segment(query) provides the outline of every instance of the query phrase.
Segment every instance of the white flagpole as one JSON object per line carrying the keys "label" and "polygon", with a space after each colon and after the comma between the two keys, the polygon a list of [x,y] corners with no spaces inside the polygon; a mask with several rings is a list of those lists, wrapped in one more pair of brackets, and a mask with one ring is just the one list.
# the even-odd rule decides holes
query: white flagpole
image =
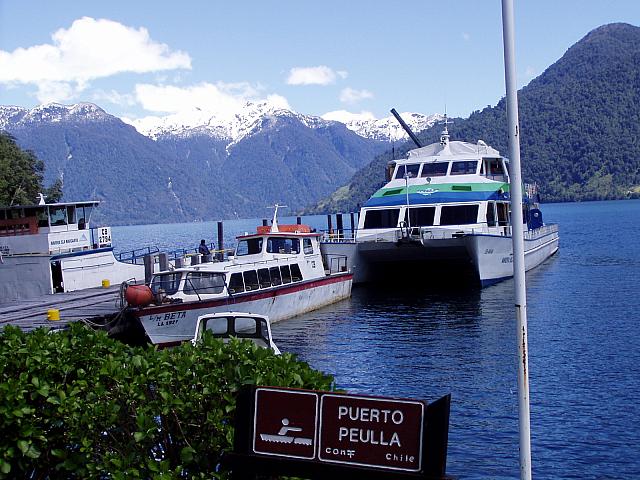
{"label": "white flagpole", "polygon": [[520,156],[519,127],[515,59],[514,23],[513,0],[502,0],[503,34],[506,88],[509,155],[511,163],[510,174],[511,218],[513,249],[513,258],[518,355],[519,434],[520,480],[531,480],[531,472],[530,407],[529,402],[527,320],[524,250],[522,200],[522,182]]}

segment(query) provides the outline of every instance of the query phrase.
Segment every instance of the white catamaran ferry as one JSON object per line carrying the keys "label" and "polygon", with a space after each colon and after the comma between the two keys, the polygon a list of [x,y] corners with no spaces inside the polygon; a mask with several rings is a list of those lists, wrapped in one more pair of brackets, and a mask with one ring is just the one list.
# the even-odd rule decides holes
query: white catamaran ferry
{"label": "white catamaran ferry", "polygon": [[[513,276],[509,175],[508,160],[481,141],[476,144],[450,140],[446,120],[440,142],[409,151],[407,159],[390,162],[387,174],[388,183],[376,192],[361,209],[357,230],[353,242],[329,241],[322,243],[324,253],[348,255],[355,283],[378,280],[399,281],[408,276],[431,280],[469,278],[486,286]],[[525,228],[525,264],[528,271],[558,251],[559,236],[557,224],[545,225],[532,188],[528,188],[530,194],[523,204]]]}
{"label": "white catamaran ferry", "polygon": [[[347,259],[339,255],[323,258],[320,251],[319,235],[305,225],[277,225],[277,207],[271,226],[258,227],[256,233],[239,236],[234,255],[227,260],[207,262],[155,273],[152,278],[146,298],[140,301],[139,290],[148,287],[136,285],[126,290],[125,297],[131,306],[127,312],[128,317],[139,321],[152,343],[165,345],[179,343],[193,338],[198,318],[204,314],[233,310],[268,316],[273,323],[350,297],[353,274],[347,270]],[[131,288],[135,288],[133,296],[128,294]]]}
{"label": "white catamaran ferry", "polygon": [[141,281],[145,278],[144,266],[118,261],[113,254],[110,227],[89,228],[91,212],[99,205],[98,201],[58,203],[46,204],[42,196],[39,205],[0,207],[0,303],[39,297],[44,295],[103,286],[104,281],[114,284],[133,279]]}

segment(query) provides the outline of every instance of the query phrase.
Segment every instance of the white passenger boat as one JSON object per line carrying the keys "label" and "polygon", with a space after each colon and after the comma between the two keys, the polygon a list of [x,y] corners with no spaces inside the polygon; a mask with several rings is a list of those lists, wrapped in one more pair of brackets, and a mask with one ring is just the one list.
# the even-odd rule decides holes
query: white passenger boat
{"label": "white passenger boat", "polygon": [[108,284],[117,284],[130,279],[145,280],[145,266],[118,261],[113,252],[110,227],[89,228],[91,212],[98,206],[99,201],[56,203],[46,204],[42,197],[39,205],[0,207],[0,303],[40,297],[44,295],[98,287]]}
{"label": "white passenger boat", "polygon": [[[450,140],[446,120],[440,142],[409,151],[407,159],[390,162],[387,174],[388,182],[370,198],[361,210],[356,234],[352,241],[328,239],[322,243],[323,253],[347,255],[354,274],[354,283],[381,280],[397,282],[410,278],[420,281],[460,280],[469,278],[483,287],[513,276],[513,269],[508,160],[481,141],[476,144]],[[544,225],[538,204],[534,200],[537,193],[529,186],[529,194],[523,204],[525,255],[526,270],[540,264],[558,250],[559,235],[557,224]]]}
{"label": "white passenger boat", "polygon": [[269,316],[273,323],[350,297],[353,274],[347,270],[347,259],[341,256],[322,259],[319,242],[320,233],[312,232],[307,225],[277,225],[277,207],[271,226],[259,227],[256,233],[239,236],[234,256],[224,261],[214,261],[155,273],[151,280],[148,301],[129,301],[128,317],[140,322],[151,342],[155,344],[173,344],[192,338],[198,318],[204,314],[232,310]]}
{"label": "white passenger boat", "polygon": [[209,331],[215,338],[219,338],[226,343],[232,338],[251,341],[261,348],[267,348],[273,351],[277,355],[281,355],[280,351],[274,342],[272,336],[269,317],[263,315],[251,314],[240,312],[219,312],[200,316],[197,322],[195,334],[192,340],[193,345],[197,345],[206,331]]}

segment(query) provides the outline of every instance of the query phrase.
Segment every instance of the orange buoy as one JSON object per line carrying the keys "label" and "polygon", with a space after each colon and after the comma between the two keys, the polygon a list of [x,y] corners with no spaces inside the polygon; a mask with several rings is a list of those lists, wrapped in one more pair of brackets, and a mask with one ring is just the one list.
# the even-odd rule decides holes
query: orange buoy
{"label": "orange buoy", "polygon": [[145,306],[150,304],[153,300],[153,294],[151,289],[146,285],[131,285],[126,288],[125,294],[125,299],[129,305],[134,307],[141,306]]}

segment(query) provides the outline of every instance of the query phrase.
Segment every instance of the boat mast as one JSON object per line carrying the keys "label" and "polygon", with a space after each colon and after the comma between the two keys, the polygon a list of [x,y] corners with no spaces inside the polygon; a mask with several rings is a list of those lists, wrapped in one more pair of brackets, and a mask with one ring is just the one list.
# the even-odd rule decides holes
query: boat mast
{"label": "boat mast", "polygon": [[519,442],[520,476],[521,480],[531,480],[530,407],[529,400],[527,318],[524,248],[524,235],[522,205],[522,182],[520,156],[519,131],[515,58],[514,23],[513,0],[502,0],[502,16],[507,107],[507,117],[509,152],[512,167],[510,176],[511,218],[516,317],[517,328],[518,366],[519,426]]}

